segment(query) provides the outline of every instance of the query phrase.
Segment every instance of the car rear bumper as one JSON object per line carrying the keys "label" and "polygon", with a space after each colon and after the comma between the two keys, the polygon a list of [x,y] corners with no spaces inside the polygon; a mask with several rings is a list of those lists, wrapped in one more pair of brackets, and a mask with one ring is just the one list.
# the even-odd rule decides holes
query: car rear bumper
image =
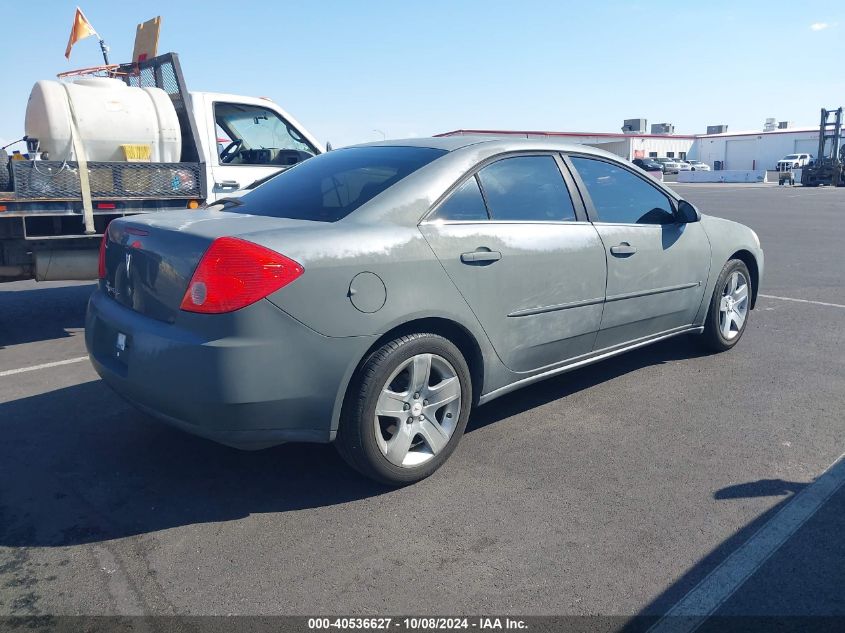
{"label": "car rear bumper", "polygon": [[[314,332],[266,300],[231,313],[219,315],[181,314],[174,324],[156,320],[122,306],[98,289],[89,300],[85,333],[86,345],[95,370],[116,392],[152,416],[188,432],[239,448],[258,449],[290,441],[326,442],[332,440],[343,392],[353,368],[372,340],[367,337],[331,338]],[[126,343],[119,350],[118,335]]]}

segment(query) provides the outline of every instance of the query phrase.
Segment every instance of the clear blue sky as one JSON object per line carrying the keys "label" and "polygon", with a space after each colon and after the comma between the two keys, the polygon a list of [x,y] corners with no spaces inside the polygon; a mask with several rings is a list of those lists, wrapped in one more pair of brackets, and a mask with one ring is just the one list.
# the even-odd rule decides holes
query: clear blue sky
{"label": "clear blue sky", "polygon": [[[567,131],[618,131],[624,118],[645,117],[650,123],[673,122],[678,133],[702,132],[707,124],[727,123],[731,130],[760,129],[766,117],[815,125],[820,107],[845,105],[845,2],[677,0],[566,2],[512,1],[377,1],[181,0],[136,2],[79,0],[88,18],[111,46],[113,62],[129,60],[136,24],[159,14],[164,18],[159,52],[179,52],[190,89],[272,97],[317,136],[338,146],[381,138],[373,129],[383,130],[388,137],[428,135],[458,128],[535,129]],[[4,61],[0,78],[0,140],[22,137],[25,104],[33,82],[70,68],[97,64],[102,60],[94,37],[76,44],[69,64],[63,56],[76,2],[0,0],[4,37]],[[773,63],[780,55],[787,62],[778,69]]]}

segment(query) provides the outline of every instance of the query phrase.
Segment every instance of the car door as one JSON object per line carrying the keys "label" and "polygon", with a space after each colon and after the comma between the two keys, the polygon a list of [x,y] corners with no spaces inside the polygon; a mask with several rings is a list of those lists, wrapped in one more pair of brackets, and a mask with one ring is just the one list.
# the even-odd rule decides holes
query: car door
{"label": "car door", "polygon": [[216,101],[212,104],[214,129],[209,130],[209,146],[215,150],[211,151],[213,184],[210,188],[213,197],[218,198],[248,186],[254,182],[272,175],[285,168],[319,153],[313,144],[292,124],[273,109],[265,105],[232,101]]}
{"label": "car door", "polygon": [[603,246],[594,227],[588,222],[579,198],[570,196],[560,157],[549,153],[501,157],[465,177],[420,225],[420,229],[481,324],[503,364],[515,372],[526,372],[591,352],[600,322],[606,272]]}
{"label": "car door", "polygon": [[662,189],[618,162],[598,157],[574,154],[567,157],[589,214],[606,250],[607,270],[606,298],[600,329],[595,346],[597,350],[624,344],[646,337],[687,327],[692,323],[701,303],[710,268],[710,245],[706,234],[699,222],[683,224],[676,221],[675,201]]}

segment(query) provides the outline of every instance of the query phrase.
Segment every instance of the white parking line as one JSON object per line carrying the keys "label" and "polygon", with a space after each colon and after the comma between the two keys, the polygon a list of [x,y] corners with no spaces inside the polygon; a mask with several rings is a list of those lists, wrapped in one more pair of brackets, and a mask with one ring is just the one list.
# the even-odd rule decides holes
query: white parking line
{"label": "white parking line", "polygon": [[71,364],[89,360],[87,355],[70,359],[41,364],[33,366],[15,369],[0,371],[0,377],[4,377],[17,374],[44,369]]}
{"label": "white parking line", "polygon": [[729,556],[673,607],[650,629],[648,633],[688,633],[695,630],[727,600],[799,529],[845,484],[845,453],[814,482],[801,491],[764,525],[743,545]]}
{"label": "white parking line", "polygon": [[759,297],[774,299],[785,301],[797,302],[832,307],[841,308],[845,308],[845,305],[841,304],[831,303],[818,301],[793,298],[778,296],[763,294],[759,294]]}

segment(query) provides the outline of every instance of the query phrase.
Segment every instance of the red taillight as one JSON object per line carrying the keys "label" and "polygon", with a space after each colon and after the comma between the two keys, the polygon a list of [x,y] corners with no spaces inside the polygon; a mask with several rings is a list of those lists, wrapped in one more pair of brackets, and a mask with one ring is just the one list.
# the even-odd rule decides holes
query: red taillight
{"label": "red taillight", "polygon": [[106,279],[106,245],[108,238],[108,232],[106,228],[102,237],[99,249],[98,266],[98,279]]}
{"label": "red taillight", "polygon": [[203,313],[221,313],[233,311],[254,303],[294,281],[305,272],[300,264],[276,252],[248,241],[230,237],[222,237],[215,240],[202,257],[191,279],[180,306],[182,310]]}

